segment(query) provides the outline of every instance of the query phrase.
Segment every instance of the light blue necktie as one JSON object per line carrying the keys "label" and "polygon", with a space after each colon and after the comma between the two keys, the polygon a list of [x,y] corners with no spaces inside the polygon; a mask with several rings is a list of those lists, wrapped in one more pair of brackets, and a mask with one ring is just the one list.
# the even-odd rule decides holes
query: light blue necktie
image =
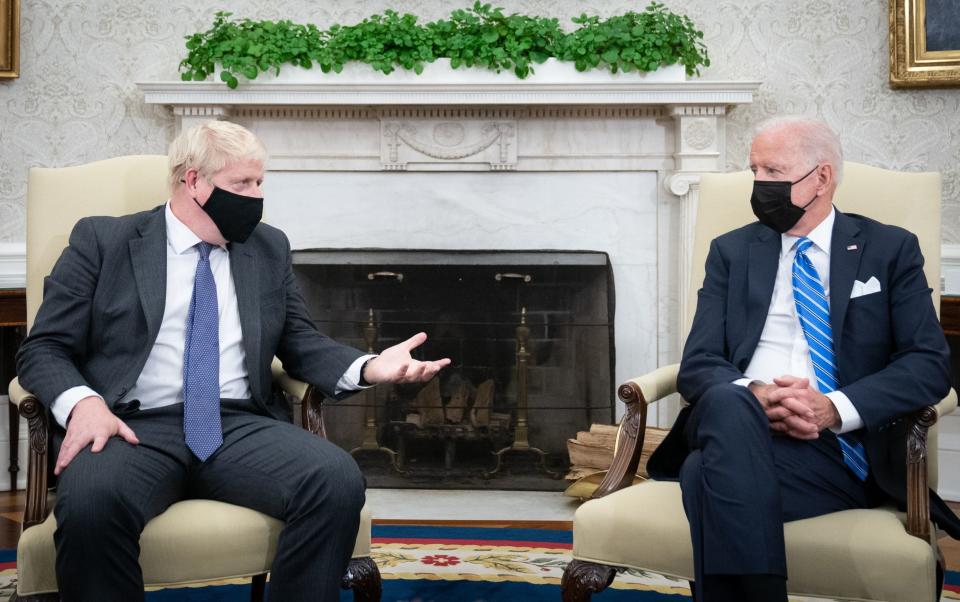
{"label": "light blue necktie", "polygon": [[215,246],[201,241],[197,246],[199,254],[191,303],[187,320],[184,359],[184,429],[186,445],[202,462],[210,457],[223,442],[220,412],[219,355],[219,329],[217,291],[208,256]]}
{"label": "light blue necktie", "polygon": [[[805,253],[814,242],[802,236],[798,241],[792,272],[793,289],[797,312],[801,327],[807,341],[819,391],[824,394],[838,389],[838,381],[829,311],[829,302],[817,271]],[[866,480],[868,472],[868,465],[863,444],[851,436],[837,435],[845,464],[861,480]]]}

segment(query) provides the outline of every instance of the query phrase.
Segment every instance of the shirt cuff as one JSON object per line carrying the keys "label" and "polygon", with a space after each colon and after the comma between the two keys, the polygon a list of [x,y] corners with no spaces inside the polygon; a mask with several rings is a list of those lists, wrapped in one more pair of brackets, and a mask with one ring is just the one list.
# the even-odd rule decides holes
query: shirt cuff
{"label": "shirt cuff", "polygon": [[841,434],[857,430],[863,427],[863,421],[859,413],[848,397],[842,391],[833,391],[826,394],[837,410],[840,416],[841,422],[839,426],[830,427],[830,430],[837,434]]}
{"label": "shirt cuff", "polygon": [[377,357],[377,355],[372,354],[362,356],[355,360],[337,382],[335,389],[335,396],[348,391],[355,391],[369,388],[374,385],[364,386],[360,385],[361,375],[361,371],[365,363],[371,359]]}
{"label": "shirt cuff", "polygon": [[742,378],[735,380],[732,384],[738,385],[744,387],[749,387],[750,384],[754,382],[754,379],[746,378]]}
{"label": "shirt cuff", "polygon": [[92,396],[102,398],[100,395],[87,386],[82,385],[68,389],[60,394],[55,400],[51,408],[51,412],[55,420],[61,427],[66,428],[70,414],[79,401],[87,397]]}

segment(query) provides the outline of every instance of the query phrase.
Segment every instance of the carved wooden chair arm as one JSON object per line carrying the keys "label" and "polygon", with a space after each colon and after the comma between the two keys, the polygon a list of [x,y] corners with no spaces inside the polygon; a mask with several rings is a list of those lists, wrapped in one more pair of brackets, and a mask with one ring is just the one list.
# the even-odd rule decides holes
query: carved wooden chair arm
{"label": "carved wooden chair arm", "polygon": [[950,413],[957,407],[957,393],[952,388],[947,396],[938,404],[926,407],[916,413],[913,418],[914,422],[908,433],[907,442],[907,532],[927,542],[931,542],[928,482],[927,449],[927,433],[930,427],[934,425],[940,417]]}
{"label": "carved wooden chair arm", "polygon": [[28,465],[26,498],[23,523],[24,529],[43,522],[47,515],[49,426],[48,410],[38,398],[20,385],[17,378],[14,378],[9,387],[10,402],[18,407],[19,414],[28,421]]}
{"label": "carved wooden chair arm", "polygon": [[312,385],[294,378],[285,372],[280,361],[275,357],[271,366],[273,379],[286,393],[300,403],[302,427],[326,439],[325,427],[323,423],[322,406],[323,396],[315,391]]}
{"label": "carved wooden chair arm", "polygon": [[602,497],[632,484],[639,463],[644,440],[647,417],[647,405],[668,395],[676,392],[676,381],[679,368],[679,363],[659,368],[647,374],[624,383],[618,389],[618,396],[626,405],[625,413],[618,430],[613,461],[604,479],[591,497],[596,498]]}

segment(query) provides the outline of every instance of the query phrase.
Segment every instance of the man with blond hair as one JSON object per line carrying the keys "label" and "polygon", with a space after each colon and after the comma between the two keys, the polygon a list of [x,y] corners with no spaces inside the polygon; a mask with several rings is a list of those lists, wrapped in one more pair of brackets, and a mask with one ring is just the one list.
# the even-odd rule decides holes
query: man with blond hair
{"label": "man with blond hair", "polygon": [[[840,213],[832,203],[841,176],[842,152],[838,136],[820,120],[788,116],[766,122],[757,129],[750,151],[750,165],[755,177],[750,203],[758,221],[718,237],[711,244],[692,328],[685,345],[677,383],[680,393],[689,403],[647,466],[654,478],[679,478],[694,550],[695,598],[701,601],[767,602],[787,599],[783,523],[846,509],[873,507],[888,499],[905,504],[904,451],[906,422],[898,419],[942,399],[949,390],[948,349],[934,310],[917,238],[907,231],[857,215]],[[960,535],[960,523],[933,493],[932,517],[954,536]]]}
{"label": "man with blond hair", "polygon": [[292,376],[313,384],[324,394],[337,399],[365,386],[381,383],[426,381],[450,361],[415,361],[409,353],[427,338],[423,332],[377,356],[367,356],[319,334],[307,311],[293,276],[289,241],[282,232],[261,222],[266,151],[260,141],[241,125],[213,121],[183,132],[169,147],[171,199],[153,210],[121,217],[88,217],[79,221],[45,285],[42,306],[17,356],[19,381],[49,407],[59,428],[54,432],[58,494],[55,509],[58,584],[63,601],[128,602],[145,598],[139,560],[139,535],[148,521],[182,498],[209,498],[252,508],[285,521],[271,573],[270,599],[288,602],[339,599],[339,584],[352,552],[364,499],[364,480],[350,454],[292,424],[283,397],[272,389],[270,361],[276,356]]}

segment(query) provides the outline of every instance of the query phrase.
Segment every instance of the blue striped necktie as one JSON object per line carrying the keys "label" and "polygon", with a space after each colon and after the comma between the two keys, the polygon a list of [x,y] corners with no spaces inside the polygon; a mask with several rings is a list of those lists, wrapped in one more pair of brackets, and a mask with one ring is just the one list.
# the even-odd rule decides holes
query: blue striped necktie
{"label": "blue striped necktie", "polygon": [[[818,390],[822,393],[828,393],[838,388],[838,381],[829,311],[829,302],[817,271],[805,253],[814,243],[804,236],[798,240],[792,271],[792,278],[795,304],[801,327],[807,341],[817,383]],[[864,448],[861,442],[850,436],[837,435],[845,465],[861,480],[865,480],[869,472]]]}
{"label": "blue striped necktie", "polygon": [[219,325],[217,291],[209,260],[209,255],[214,246],[202,241],[197,246],[199,257],[186,327],[186,336],[184,358],[184,430],[186,445],[202,462],[210,457],[222,443],[222,432],[220,410],[219,358]]}

